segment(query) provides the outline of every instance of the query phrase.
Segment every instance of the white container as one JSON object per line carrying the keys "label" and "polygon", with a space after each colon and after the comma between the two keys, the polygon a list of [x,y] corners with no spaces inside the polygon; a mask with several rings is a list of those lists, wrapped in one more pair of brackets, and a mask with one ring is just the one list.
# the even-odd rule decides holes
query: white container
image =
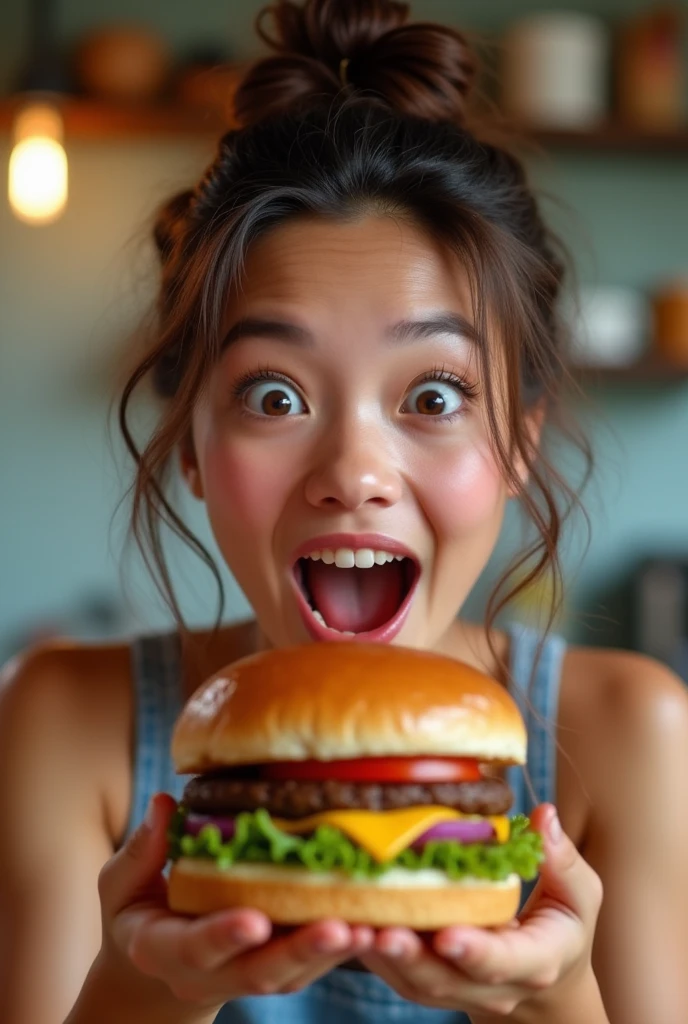
{"label": "white container", "polygon": [[532,15],[514,24],[505,36],[502,75],[502,104],[506,113],[530,125],[543,128],[584,129],[593,127],[604,120],[607,110],[610,41],[608,31],[602,19],[581,13],[552,11]]}
{"label": "white container", "polygon": [[628,287],[611,286],[581,287],[576,306],[570,301],[564,304],[564,315],[570,325],[572,346],[571,359],[574,364],[589,366],[611,366],[618,367],[630,365],[637,361],[647,349],[650,330],[650,310],[648,300],[642,292]]}

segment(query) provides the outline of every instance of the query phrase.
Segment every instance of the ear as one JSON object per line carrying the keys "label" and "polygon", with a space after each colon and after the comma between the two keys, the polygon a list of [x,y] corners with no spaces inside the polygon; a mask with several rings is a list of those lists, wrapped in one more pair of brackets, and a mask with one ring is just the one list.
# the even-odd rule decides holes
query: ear
{"label": "ear", "polygon": [[[530,450],[531,455],[535,455],[539,447],[546,414],[546,404],[543,400],[535,403],[525,412],[524,419],[526,442]],[[515,469],[524,488],[528,481],[529,471],[520,453],[515,456]],[[510,486],[508,492],[508,498],[516,498],[518,493]]]}
{"label": "ear", "polygon": [[202,481],[196,457],[193,438],[190,430],[188,435],[180,445],[179,452],[180,466],[182,475],[191,493],[199,500],[204,500],[204,494]]}

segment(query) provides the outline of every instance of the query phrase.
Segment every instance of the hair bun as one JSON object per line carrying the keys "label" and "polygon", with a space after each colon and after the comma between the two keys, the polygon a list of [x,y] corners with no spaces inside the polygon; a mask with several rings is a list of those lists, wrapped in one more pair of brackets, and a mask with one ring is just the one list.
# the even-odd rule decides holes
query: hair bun
{"label": "hair bun", "polygon": [[[433,23],[408,23],[409,5],[397,0],[306,0],[302,5],[290,0],[279,0],[263,9],[257,19],[257,33],[276,54],[255,63],[245,76],[235,95],[235,114],[242,127],[301,105],[339,94],[344,87],[383,102],[402,113],[437,121],[465,124],[467,103],[477,69],[477,59],[464,35],[456,29]],[[265,28],[267,20],[272,20],[272,32]]]}

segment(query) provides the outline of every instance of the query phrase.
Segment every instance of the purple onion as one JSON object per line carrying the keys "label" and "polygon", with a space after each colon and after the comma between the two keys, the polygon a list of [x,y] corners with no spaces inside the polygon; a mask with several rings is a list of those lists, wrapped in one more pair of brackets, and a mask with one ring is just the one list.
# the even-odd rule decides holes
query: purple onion
{"label": "purple onion", "polygon": [[452,840],[464,843],[483,842],[491,840],[495,834],[494,828],[488,820],[463,820],[459,819],[440,822],[429,829],[416,839],[412,844],[414,848],[423,846],[431,840]]}
{"label": "purple onion", "polygon": [[225,817],[190,813],[186,816],[185,823],[185,833],[197,836],[205,825],[214,825],[219,829],[223,840],[228,840],[232,838],[235,832],[235,819],[231,817]]}
{"label": "purple onion", "polygon": [[[467,843],[491,841],[496,834],[491,822],[484,820],[451,820],[438,823],[419,836],[412,844],[413,848],[420,848],[432,840],[451,840]],[[218,828],[224,841],[231,839],[235,832],[235,821],[233,817],[207,815],[192,812],[187,815],[185,823],[185,833],[197,836],[205,825],[213,825]]]}

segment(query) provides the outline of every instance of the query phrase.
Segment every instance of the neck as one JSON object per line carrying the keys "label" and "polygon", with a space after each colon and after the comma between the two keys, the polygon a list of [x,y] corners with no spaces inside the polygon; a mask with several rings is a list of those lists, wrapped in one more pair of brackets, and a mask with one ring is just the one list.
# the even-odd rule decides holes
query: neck
{"label": "neck", "polygon": [[[495,651],[491,650],[487,635],[483,625],[456,618],[436,641],[428,645],[429,650],[464,662],[497,679],[504,685],[506,681],[505,670],[508,663],[508,636],[500,630],[491,630],[491,638]],[[251,638],[251,649],[247,654],[271,649],[273,645],[258,623],[254,620]]]}
{"label": "neck", "polygon": [[[200,684],[231,662],[274,646],[255,619],[225,626],[216,633],[194,633],[183,653],[187,696],[191,695]],[[484,626],[457,618],[453,620],[445,632],[428,648],[435,652],[464,662],[497,679],[502,685],[506,685],[506,672],[509,654],[509,641],[506,634],[497,630],[492,630],[491,639],[496,652],[491,651]]]}

